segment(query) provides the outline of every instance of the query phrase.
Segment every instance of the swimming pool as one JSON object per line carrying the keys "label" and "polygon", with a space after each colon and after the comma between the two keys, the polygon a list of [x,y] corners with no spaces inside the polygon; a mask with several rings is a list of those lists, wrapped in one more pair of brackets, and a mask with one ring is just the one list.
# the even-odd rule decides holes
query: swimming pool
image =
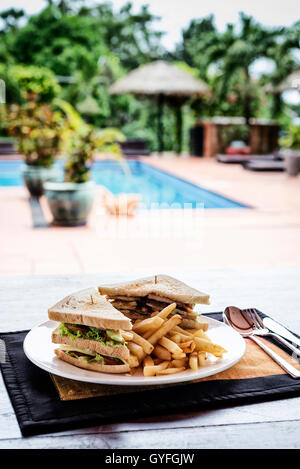
{"label": "swimming pool", "polygon": [[[245,208],[245,205],[216,193],[202,188],[185,180],[140,161],[136,160],[129,160],[127,163],[130,171],[127,175],[122,166],[118,162],[110,161],[98,161],[94,163],[92,171],[92,179],[99,185],[103,185],[114,194],[125,193],[133,193],[141,195],[141,208],[178,208],[189,207],[194,208],[204,206],[205,209],[222,208]],[[21,173],[21,168],[22,162],[18,161],[0,161],[0,186],[19,186],[23,185]]]}

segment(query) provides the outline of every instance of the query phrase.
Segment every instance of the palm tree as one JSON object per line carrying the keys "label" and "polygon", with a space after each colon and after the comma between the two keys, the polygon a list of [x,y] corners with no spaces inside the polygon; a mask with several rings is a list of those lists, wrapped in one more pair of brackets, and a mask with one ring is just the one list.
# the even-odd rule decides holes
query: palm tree
{"label": "palm tree", "polygon": [[270,56],[275,64],[275,68],[273,72],[262,77],[262,83],[270,86],[266,87],[271,90],[275,90],[273,93],[273,100],[272,113],[273,117],[277,117],[281,114],[283,103],[280,92],[276,92],[276,88],[282,82],[294,71],[299,68],[300,64],[294,51],[299,51],[300,45],[300,20],[288,28],[285,29],[285,33],[282,41],[278,42],[270,51]]}
{"label": "palm tree", "polygon": [[241,93],[243,102],[243,114],[248,124],[252,115],[251,102],[253,94],[254,85],[251,78],[251,67],[255,61],[261,58],[267,58],[271,57],[273,51],[276,46],[278,38],[283,34],[284,28],[278,28],[266,29],[254,20],[253,17],[240,13],[241,28],[237,34],[233,25],[228,25],[224,33],[219,35],[217,44],[209,50],[207,52],[211,60],[215,61],[219,61],[222,80],[221,92],[221,96],[226,97],[228,86],[232,79],[238,72],[240,77],[238,87]]}
{"label": "palm tree", "polygon": [[228,24],[225,32],[218,32],[214,24],[214,17],[210,16],[201,20],[194,20],[183,33],[183,41],[182,46],[177,48],[177,52],[181,60],[186,60],[189,65],[198,68],[200,76],[208,81],[209,66],[213,64],[216,69],[216,93],[221,101],[226,100],[230,91],[237,90],[242,100],[243,114],[248,124],[252,115],[252,98],[257,89],[251,77],[251,67],[256,60],[266,57],[271,57],[278,42],[278,38],[283,36],[284,28],[265,28],[252,17],[241,12],[239,29],[237,30],[233,24]]}

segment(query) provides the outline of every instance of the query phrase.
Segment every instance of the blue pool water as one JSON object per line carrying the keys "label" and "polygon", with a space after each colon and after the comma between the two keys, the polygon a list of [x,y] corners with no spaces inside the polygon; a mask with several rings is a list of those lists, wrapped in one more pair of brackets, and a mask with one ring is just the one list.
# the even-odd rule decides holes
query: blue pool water
{"label": "blue pool water", "polygon": [[[247,206],[240,203],[199,187],[173,175],[142,162],[134,160],[128,160],[129,171],[128,175],[119,163],[112,161],[99,161],[94,163],[92,171],[92,179],[99,185],[103,185],[114,194],[125,193],[133,193],[141,195],[141,206],[145,208],[178,208],[186,206],[195,208],[203,205],[205,209],[220,208],[239,208]],[[0,186],[18,186],[23,185],[21,173],[21,168],[22,162],[18,161],[0,161]]]}

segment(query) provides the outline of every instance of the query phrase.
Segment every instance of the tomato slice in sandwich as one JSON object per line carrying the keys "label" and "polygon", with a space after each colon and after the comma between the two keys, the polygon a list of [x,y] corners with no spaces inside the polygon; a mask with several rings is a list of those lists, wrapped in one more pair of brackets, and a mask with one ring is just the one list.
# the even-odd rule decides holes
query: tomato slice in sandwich
{"label": "tomato slice in sandwich", "polygon": [[81,332],[85,332],[89,331],[89,328],[87,326],[81,325],[66,324],[66,326],[69,330],[77,332],[77,331]]}
{"label": "tomato slice in sandwich", "polygon": [[105,357],[103,357],[106,365],[116,365],[120,363],[116,360]]}

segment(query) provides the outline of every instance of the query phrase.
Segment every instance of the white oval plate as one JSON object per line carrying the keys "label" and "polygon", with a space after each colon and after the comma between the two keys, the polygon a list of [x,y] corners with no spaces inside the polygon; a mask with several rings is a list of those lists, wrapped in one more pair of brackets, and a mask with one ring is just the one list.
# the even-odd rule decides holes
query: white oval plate
{"label": "white oval plate", "polygon": [[221,358],[212,358],[208,360],[208,364],[200,368],[196,371],[188,370],[177,374],[152,377],[144,377],[142,372],[137,372],[134,376],[128,373],[120,374],[111,374],[92,371],[76,367],[57,358],[54,351],[59,345],[51,343],[51,335],[53,330],[57,327],[58,323],[51,321],[47,321],[33,328],[26,336],[23,344],[25,353],[29,360],[42,369],[59,376],[79,381],[111,385],[138,386],[165,384],[196,380],[219,373],[233,366],[241,359],[245,352],[245,341],[238,333],[228,326],[211,318],[205,317],[205,321],[209,322],[208,336],[216,343],[224,347],[228,352]]}

